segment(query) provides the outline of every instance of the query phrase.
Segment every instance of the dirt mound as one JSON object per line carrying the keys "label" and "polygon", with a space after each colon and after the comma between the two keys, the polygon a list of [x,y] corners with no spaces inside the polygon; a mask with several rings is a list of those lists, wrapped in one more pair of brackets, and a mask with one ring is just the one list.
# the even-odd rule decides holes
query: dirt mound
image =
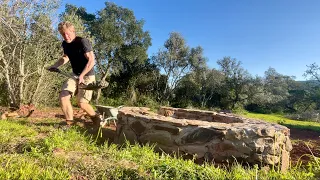
{"label": "dirt mound", "polygon": [[293,164],[300,163],[299,160],[300,160],[302,164],[306,165],[309,161],[313,159],[313,156],[320,157],[320,132],[318,132],[310,130],[299,129],[291,128],[290,131],[290,135],[292,141],[293,139],[293,148],[290,154]]}
{"label": "dirt mound", "polygon": [[302,129],[290,128],[290,138],[294,140],[320,140],[320,132],[317,132],[315,131]]}

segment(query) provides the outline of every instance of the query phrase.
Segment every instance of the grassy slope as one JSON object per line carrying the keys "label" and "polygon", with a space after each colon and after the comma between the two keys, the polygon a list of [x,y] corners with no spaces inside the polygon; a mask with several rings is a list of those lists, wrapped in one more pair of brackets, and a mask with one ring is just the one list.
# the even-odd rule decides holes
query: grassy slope
{"label": "grassy slope", "polygon": [[284,125],[284,126],[296,128],[307,129],[316,131],[320,132],[320,123],[317,122],[303,121],[292,120],[284,117],[282,115],[272,114],[263,114],[249,113],[245,113],[240,115],[247,118],[259,119],[264,120],[268,122],[276,123]]}
{"label": "grassy slope", "polygon": [[26,121],[9,120],[11,121],[0,121],[0,179],[68,179],[72,178],[85,179],[175,179],[260,179],[311,179],[319,177],[320,169],[318,162],[310,162],[310,166],[307,170],[300,167],[293,167],[286,173],[282,174],[276,166],[268,172],[261,170],[256,167],[245,169],[236,164],[231,169],[221,168],[216,168],[208,164],[202,165],[195,164],[190,160],[186,161],[179,158],[174,158],[170,156],[154,153],[152,146],[147,146],[141,147],[137,145],[129,145],[121,147],[113,144],[109,145],[98,145],[95,141],[96,138],[84,133],[83,129],[75,128],[64,130],[55,128],[56,121],[45,120],[45,123],[30,123]]}

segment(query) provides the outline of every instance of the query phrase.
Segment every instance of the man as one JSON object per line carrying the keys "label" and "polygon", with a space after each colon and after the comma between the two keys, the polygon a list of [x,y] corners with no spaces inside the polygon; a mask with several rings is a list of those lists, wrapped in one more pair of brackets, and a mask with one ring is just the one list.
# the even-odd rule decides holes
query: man
{"label": "man", "polygon": [[66,81],[63,85],[59,97],[61,107],[66,119],[67,124],[70,125],[74,124],[73,117],[73,110],[70,99],[75,94],[77,98],[77,103],[81,109],[83,109],[91,118],[95,124],[99,124],[102,118],[97,114],[89,103],[92,97],[92,90],[84,90],[77,87],[82,83],[87,84],[91,83],[95,81],[95,76],[93,67],[95,63],[95,59],[92,47],[88,39],[76,36],[75,29],[73,25],[69,22],[62,22],[58,24],[58,29],[64,40],[62,44],[63,49],[64,53],[62,57],[53,65],[48,68],[49,71],[53,71],[60,66],[70,62],[72,67],[73,75],[78,77],[78,82],[71,78]]}

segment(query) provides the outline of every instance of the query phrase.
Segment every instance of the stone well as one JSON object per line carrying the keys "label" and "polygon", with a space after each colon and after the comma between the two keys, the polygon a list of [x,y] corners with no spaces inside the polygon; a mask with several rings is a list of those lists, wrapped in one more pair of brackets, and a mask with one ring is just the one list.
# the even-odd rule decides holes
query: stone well
{"label": "stone well", "polygon": [[165,107],[160,108],[158,114],[150,111],[149,108],[129,107],[124,107],[119,110],[116,137],[117,143],[123,143],[126,139],[132,143],[137,142],[141,144],[150,143],[156,143],[157,148],[169,153],[173,152],[185,153],[194,155],[199,159],[204,159],[216,162],[223,162],[236,160],[253,164],[274,165],[280,163],[283,170],[287,169],[289,162],[289,153],[292,148],[291,142],[289,137],[290,133],[289,129],[281,125],[269,123],[257,120],[243,118],[230,114],[196,110]]}

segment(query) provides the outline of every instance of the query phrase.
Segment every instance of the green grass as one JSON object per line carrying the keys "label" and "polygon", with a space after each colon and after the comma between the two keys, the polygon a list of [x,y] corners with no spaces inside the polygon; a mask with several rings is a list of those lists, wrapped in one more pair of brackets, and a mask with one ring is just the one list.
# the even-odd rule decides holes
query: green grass
{"label": "green grass", "polygon": [[291,167],[286,173],[282,173],[276,168],[266,171],[262,170],[256,166],[249,168],[245,168],[235,163],[231,168],[219,167],[215,167],[210,164],[197,165],[191,160],[184,160],[179,157],[174,157],[164,154],[154,153],[154,146],[150,145],[143,146],[127,144],[121,147],[117,145],[106,143],[100,146],[96,142],[96,137],[87,135],[82,129],[74,128],[67,130],[58,129],[54,127],[54,122],[50,124],[40,123],[29,123],[25,121],[13,121],[0,121],[0,136],[1,142],[0,147],[5,147],[19,144],[25,151],[17,151],[4,148],[0,153],[0,179],[104,179],[219,179],[240,179],[315,179],[320,178],[320,162],[316,157],[306,168],[299,166]]}
{"label": "green grass", "polygon": [[306,121],[302,121],[294,120],[286,118],[281,115],[275,114],[266,114],[248,113],[247,112],[239,115],[248,118],[258,119],[273,123],[277,123],[285,126],[295,128],[306,129],[315,131],[320,132],[320,123],[316,122]]}
{"label": "green grass", "polygon": [[[33,157],[26,153],[24,154],[8,154],[2,153],[4,154],[0,154],[0,162],[2,162],[2,166],[0,168],[0,179],[69,179],[71,176],[67,169],[64,168],[63,161],[56,158],[50,157],[45,158],[44,156],[40,159]],[[47,163],[50,162],[50,164]]]}

